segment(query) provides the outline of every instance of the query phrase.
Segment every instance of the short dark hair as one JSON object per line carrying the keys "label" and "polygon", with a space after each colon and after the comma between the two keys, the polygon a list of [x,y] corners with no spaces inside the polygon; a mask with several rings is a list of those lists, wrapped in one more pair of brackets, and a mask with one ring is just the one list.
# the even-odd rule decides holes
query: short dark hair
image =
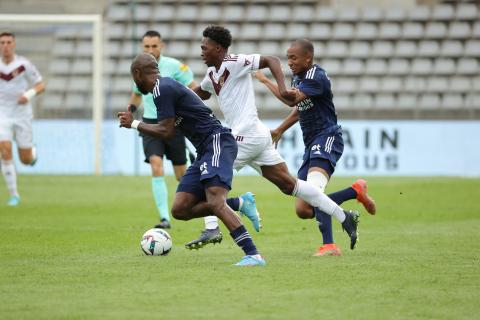
{"label": "short dark hair", "polygon": [[15,38],[15,35],[11,32],[2,32],[1,34],[0,32],[0,37],[8,36],[14,38]]}
{"label": "short dark hair", "polygon": [[161,34],[158,32],[154,30],[149,30],[143,35],[142,40],[146,37],[157,37],[161,39]]}
{"label": "short dark hair", "polygon": [[232,37],[230,31],[224,27],[217,25],[209,25],[203,32],[203,36],[210,39],[214,41],[227,50],[231,44],[232,41]]}
{"label": "short dark hair", "polygon": [[296,44],[300,46],[303,50],[312,54],[313,57],[314,53],[314,48],[312,43],[310,40],[303,38],[305,39],[298,39],[294,41],[294,44]]}

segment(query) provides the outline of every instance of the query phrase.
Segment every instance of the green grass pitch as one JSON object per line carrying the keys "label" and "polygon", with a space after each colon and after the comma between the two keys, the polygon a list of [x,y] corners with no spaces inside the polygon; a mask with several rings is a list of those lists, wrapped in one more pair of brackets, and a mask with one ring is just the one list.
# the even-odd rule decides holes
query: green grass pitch
{"label": "green grass pitch", "polygon": [[[360,240],[355,251],[348,250],[348,238],[334,220],[335,239],[345,254],[341,257],[311,257],[322,240],[314,221],[297,219],[293,209],[294,199],[282,194],[271,184],[259,177],[235,177],[233,196],[249,190],[256,193],[258,206],[263,216],[264,229],[257,235],[247,220],[246,225],[267,262],[265,268],[240,268],[231,266],[243,256],[241,250],[235,246],[223,225],[224,242],[192,252],[185,249],[184,244],[198,235],[203,227],[203,220],[173,221],[171,232],[174,244],[172,252],[167,257],[147,257],[140,251],[140,236],[157,222],[148,177],[32,176],[19,176],[22,204],[15,208],[6,207],[7,193],[3,180],[0,185],[0,319],[324,319],[473,319],[480,313],[480,180],[445,178],[369,178],[369,187],[378,204],[377,216],[370,216],[354,201],[345,204],[344,208],[361,209]],[[334,191],[350,184],[352,179],[334,177],[327,191]],[[170,176],[168,182],[172,199],[176,183]]]}

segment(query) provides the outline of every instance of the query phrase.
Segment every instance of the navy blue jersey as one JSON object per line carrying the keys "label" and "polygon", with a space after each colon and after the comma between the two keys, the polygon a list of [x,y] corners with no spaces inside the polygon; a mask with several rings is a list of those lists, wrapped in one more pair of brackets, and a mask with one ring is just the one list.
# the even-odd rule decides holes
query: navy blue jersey
{"label": "navy blue jersey", "polygon": [[325,71],[315,64],[308,71],[294,76],[292,80],[291,86],[297,88],[308,97],[296,105],[299,112],[299,121],[302,131],[305,145],[309,145],[312,140],[319,134],[325,134],[339,132],[341,131],[341,127],[337,125],[337,117],[333,101],[333,96],[331,88],[331,83]]}
{"label": "navy blue jersey", "polygon": [[177,81],[167,77],[160,77],[157,81],[153,91],[153,98],[157,111],[157,120],[160,121],[169,118],[175,118],[175,128],[184,134],[186,138],[190,140],[197,150],[200,153],[203,148],[204,143],[208,141],[213,134],[221,132],[229,132],[229,129],[223,127],[219,120],[214,116],[212,112],[195,93]]}

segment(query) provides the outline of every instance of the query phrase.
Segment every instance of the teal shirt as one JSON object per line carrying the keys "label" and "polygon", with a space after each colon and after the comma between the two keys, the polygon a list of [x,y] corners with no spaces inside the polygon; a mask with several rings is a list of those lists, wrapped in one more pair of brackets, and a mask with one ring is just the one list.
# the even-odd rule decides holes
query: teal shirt
{"label": "teal shirt", "polygon": [[[158,66],[160,73],[161,77],[168,77],[176,80],[186,86],[187,86],[193,82],[193,73],[188,66],[173,58],[164,56],[161,56],[159,60]],[[153,97],[151,93],[146,95],[142,95],[142,102],[144,110],[143,117],[149,119],[157,119],[157,112],[156,107],[153,101]],[[133,90],[136,94],[141,95],[141,94],[135,84]]]}

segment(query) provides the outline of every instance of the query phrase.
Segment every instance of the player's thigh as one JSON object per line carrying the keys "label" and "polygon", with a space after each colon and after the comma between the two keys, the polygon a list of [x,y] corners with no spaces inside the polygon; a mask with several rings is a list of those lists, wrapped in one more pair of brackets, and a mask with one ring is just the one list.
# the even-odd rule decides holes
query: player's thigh
{"label": "player's thigh", "polygon": [[260,167],[269,166],[275,166],[286,162],[272,143],[270,137],[263,146],[261,150],[251,162],[255,165]]}
{"label": "player's thigh", "polygon": [[186,145],[184,136],[177,132],[173,138],[164,141],[165,147],[165,155],[172,163],[175,166],[185,165],[187,163],[186,150]]}
{"label": "player's thigh", "polygon": [[32,122],[28,117],[24,119],[20,119],[13,124],[13,130],[15,137],[16,142],[19,149],[31,149],[33,146],[33,135]]}
{"label": "player's thigh", "polygon": [[163,157],[165,153],[165,146],[164,141],[158,138],[145,134],[141,133],[140,136],[142,137],[142,141],[145,158],[145,163],[150,163],[150,157],[153,156],[157,156],[163,158]]}

